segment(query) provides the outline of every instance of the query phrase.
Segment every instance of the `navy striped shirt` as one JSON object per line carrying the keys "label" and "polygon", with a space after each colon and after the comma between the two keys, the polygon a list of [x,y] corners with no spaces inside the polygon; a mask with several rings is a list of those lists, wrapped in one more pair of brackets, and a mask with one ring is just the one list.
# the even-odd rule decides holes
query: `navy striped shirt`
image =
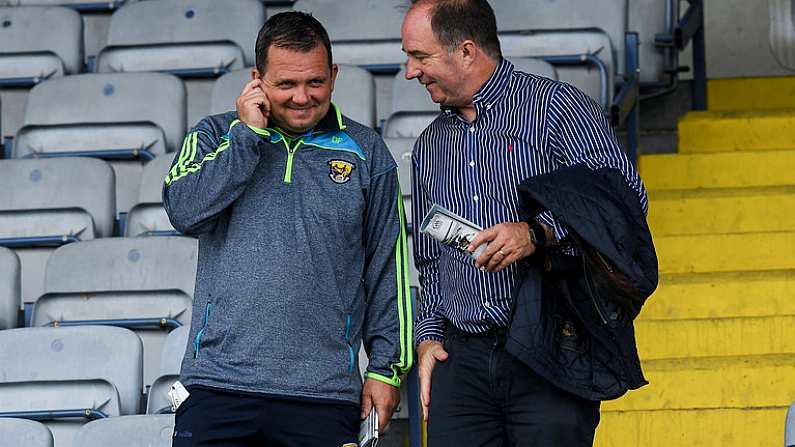
{"label": "navy striped shirt", "polygon": [[[513,64],[503,59],[489,79],[472,98],[477,117],[470,124],[453,109],[442,106],[442,112],[418,138],[412,154],[413,176],[413,209],[415,262],[423,290],[420,303],[415,335],[417,343],[430,339],[443,340],[447,320],[461,330],[473,333],[483,332],[495,326],[506,327],[510,322],[512,292],[516,282],[516,266],[512,265],[498,273],[481,272],[466,254],[441,245],[428,237],[418,233],[419,223],[433,204],[437,203],[485,228],[501,223],[519,221],[517,186],[525,179],[569,165],[584,163],[592,169],[610,167],[619,169],[636,192],[645,212],[648,205],[644,186],[619,144],[612,129],[599,106],[582,92],[567,84],[513,70]],[[542,214],[537,218],[552,227],[558,239],[566,235],[565,229],[556,223],[550,214]]]}

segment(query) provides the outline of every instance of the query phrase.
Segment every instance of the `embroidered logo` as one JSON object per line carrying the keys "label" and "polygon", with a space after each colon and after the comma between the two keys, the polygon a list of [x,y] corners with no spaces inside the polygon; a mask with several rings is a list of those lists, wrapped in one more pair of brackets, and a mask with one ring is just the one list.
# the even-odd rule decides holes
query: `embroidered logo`
{"label": "embroidered logo", "polygon": [[351,172],[355,169],[355,165],[349,162],[342,160],[332,160],[328,162],[330,170],[329,176],[331,180],[338,184],[342,184],[346,183],[350,180],[350,176]]}
{"label": "embroidered logo", "polygon": [[333,138],[332,136],[332,143],[337,144],[338,144],[342,142],[342,138],[338,136],[334,136]]}

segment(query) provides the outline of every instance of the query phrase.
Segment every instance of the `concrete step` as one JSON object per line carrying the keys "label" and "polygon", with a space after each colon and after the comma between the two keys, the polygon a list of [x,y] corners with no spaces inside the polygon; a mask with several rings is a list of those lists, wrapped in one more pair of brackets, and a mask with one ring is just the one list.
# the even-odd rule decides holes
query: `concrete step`
{"label": "concrete step", "polygon": [[721,409],[713,410],[678,410],[611,412],[602,413],[594,444],[597,447],[736,447],[778,446],[783,445],[786,408],[770,408]]}
{"label": "concrete step", "polygon": [[682,236],[686,235],[777,232],[795,231],[795,187],[752,189],[666,191],[650,193],[649,224],[654,236]]}
{"label": "concrete step", "polygon": [[681,119],[678,124],[679,152],[684,154],[691,153],[741,152],[756,151],[795,150],[795,110],[775,110],[773,111],[704,112],[697,111],[690,112]]}
{"label": "concrete step", "polygon": [[659,288],[646,303],[639,317],[640,320],[676,320],[718,318],[762,317],[780,315],[795,315],[795,270],[761,272],[661,275]]}
{"label": "concrete step", "polygon": [[707,154],[674,154],[641,156],[639,162],[639,170],[648,191],[735,188],[756,188],[795,185],[795,151],[770,151],[768,152],[738,152]]}
{"label": "concrete step", "polygon": [[710,111],[755,110],[795,109],[795,77],[757,77],[755,78],[736,78],[709,80],[707,85],[708,101],[708,107]]}
{"label": "concrete step", "polygon": [[682,410],[697,409],[732,409],[775,407],[788,407],[795,397],[795,355],[760,356],[653,361],[644,363],[644,371],[649,385],[630,392],[622,398],[603,403],[602,412],[621,411]]}
{"label": "concrete step", "polygon": [[779,232],[777,233],[759,233],[683,236],[670,236],[654,237],[659,262],[659,270],[661,274],[668,274],[786,270],[795,268],[795,232]]}
{"label": "concrete step", "polygon": [[[795,324],[795,315],[778,315],[759,317],[676,320],[637,320],[634,325],[640,358],[646,361],[669,359],[681,359],[781,354],[795,354],[795,339],[792,335]],[[787,397],[795,400],[795,395]]]}

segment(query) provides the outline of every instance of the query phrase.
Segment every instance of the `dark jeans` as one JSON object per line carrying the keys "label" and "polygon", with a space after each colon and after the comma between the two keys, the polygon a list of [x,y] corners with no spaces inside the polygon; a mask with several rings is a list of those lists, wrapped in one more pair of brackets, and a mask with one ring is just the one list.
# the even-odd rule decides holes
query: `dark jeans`
{"label": "dark jeans", "polygon": [[358,407],[352,404],[301,401],[246,395],[205,388],[191,387],[188,399],[178,408],[175,419],[175,427],[172,442],[172,447],[290,447],[319,446],[339,447],[350,443],[356,445],[360,423]]}
{"label": "dark jeans", "polygon": [[449,357],[445,362],[436,364],[432,377],[428,429],[429,446],[479,447],[484,446],[504,447],[513,446],[566,447],[591,446],[599,417],[599,403],[586,400],[557,388],[517,360],[505,350],[505,329],[496,329],[480,335],[469,334],[454,328],[448,332],[445,344]]}

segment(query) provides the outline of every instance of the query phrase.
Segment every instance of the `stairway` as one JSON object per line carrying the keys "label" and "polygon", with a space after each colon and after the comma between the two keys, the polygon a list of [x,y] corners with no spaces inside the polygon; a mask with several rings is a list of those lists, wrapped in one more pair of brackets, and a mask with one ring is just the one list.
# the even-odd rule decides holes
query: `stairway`
{"label": "stairway", "polygon": [[795,78],[714,80],[709,83],[709,112],[691,112],[679,121],[679,154],[643,156],[638,165],[651,197],[649,220],[660,260],[660,287],[647,303],[636,323],[638,345],[649,385],[618,400],[604,403],[595,445],[602,447],[750,447],[783,445],[786,409],[795,398]]}

